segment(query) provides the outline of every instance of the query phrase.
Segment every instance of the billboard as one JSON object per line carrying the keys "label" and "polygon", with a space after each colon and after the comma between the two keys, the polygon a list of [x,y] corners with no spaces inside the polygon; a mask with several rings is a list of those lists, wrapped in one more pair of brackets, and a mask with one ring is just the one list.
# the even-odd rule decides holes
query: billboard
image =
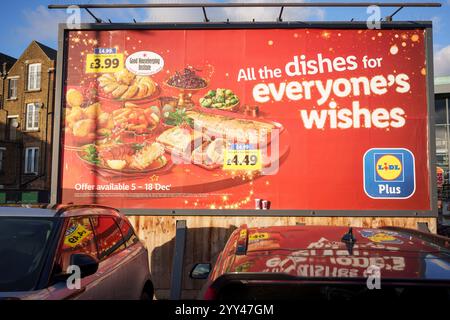
{"label": "billboard", "polygon": [[138,28],[68,30],[64,32],[64,68],[62,74],[62,115],[60,140],[59,196],[62,203],[94,203],[129,209],[222,210],[254,209],[262,204],[276,210],[360,212],[381,211],[432,211],[430,150],[427,51],[427,29],[420,27],[375,30],[326,26],[318,28],[151,28]]}

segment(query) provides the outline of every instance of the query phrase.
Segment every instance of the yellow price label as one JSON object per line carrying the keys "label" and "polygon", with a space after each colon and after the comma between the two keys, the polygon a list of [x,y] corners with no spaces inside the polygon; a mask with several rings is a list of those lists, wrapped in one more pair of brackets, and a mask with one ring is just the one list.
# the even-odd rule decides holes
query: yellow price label
{"label": "yellow price label", "polygon": [[73,225],[68,229],[67,229],[64,240],[64,244],[71,247],[74,247],[81,243],[83,240],[91,234],[91,231],[85,228],[80,224],[76,224],[78,225]]}
{"label": "yellow price label", "polygon": [[269,234],[267,233],[254,233],[249,236],[249,241],[251,241],[264,240],[269,238]]}
{"label": "yellow price label", "polygon": [[223,169],[228,170],[262,170],[262,165],[261,150],[257,149],[251,149],[249,150],[225,150],[224,158]]}
{"label": "yellow price label", "polygon": [[86,73],[111,73],[123,70],[124,66],[124,61],[123,54],[88,54],[86,58]]}

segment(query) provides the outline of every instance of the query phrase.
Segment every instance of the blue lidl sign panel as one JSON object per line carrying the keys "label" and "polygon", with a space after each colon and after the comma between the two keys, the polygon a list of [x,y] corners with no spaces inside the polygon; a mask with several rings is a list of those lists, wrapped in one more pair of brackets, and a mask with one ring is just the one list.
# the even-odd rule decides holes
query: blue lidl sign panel
{"label": "blue lidl sign panel", "polygon": [[403,199],[411,197],[415,191],[415,169],[414,156],[411,151],[403,148],[374,148],[367,151],[364,156],[364,191],[370,198],[381,199]]}

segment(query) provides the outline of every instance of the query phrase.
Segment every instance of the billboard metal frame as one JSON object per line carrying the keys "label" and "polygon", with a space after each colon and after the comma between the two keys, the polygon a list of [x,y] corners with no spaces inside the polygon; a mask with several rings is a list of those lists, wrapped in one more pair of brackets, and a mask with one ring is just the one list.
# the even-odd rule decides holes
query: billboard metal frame
{"label": "billboard metal frame", "polygon": [[[415,217],[438,217],[437,206],[436,171],[435,134],[434,130],[435,122],[433,56],[432,21],[381,21],[380,30],[401,30],[422,29],[426,31],[425,44],[427,72],[427,89],[428,132],[428,154],[430,210],[322,210],[306,209],[278,210],[228,209],[224,210],[212,209],[160,209],[144,208],[140,209],[122,208],[121,211],[129,215],[170,216],[248,216],[271,217],[294,216],[301,217]],[[51,193],[50,206],[60,203],[61,197],[60,179],[61,167],[61,132],[62,122],[63,88],[67,73],[67,47],[66,36],[68,32],[81,30],[90,31],[135,30],[216,30],[239,29],[367,29],[367,22],[355,21],[348,22],[338,21],[336,22],[217,22],[193,23],[91,23],[82,24],[76,29],[68,29],[65,24],[59,24],[58,37],[58,46],[56,87],[52,159],[57,164],[52,166],[51,183]]]}

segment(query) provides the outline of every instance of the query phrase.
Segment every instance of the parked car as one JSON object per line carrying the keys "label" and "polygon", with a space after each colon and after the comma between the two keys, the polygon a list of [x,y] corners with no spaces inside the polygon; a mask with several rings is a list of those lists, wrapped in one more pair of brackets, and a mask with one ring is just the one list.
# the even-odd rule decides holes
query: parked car
{"label": "parked car", "polygon": [[429,233],[406,229],[389,227],[379,229],[339,227],[335,226],[293,226],[257,228],[248,228],[244,225],[233,232],[223,250],[218,257],[213,270],[209,263],[197,263],[190,272],[191,279],[207,279],[200,296],[201,299],[212,300],[242,299],[249,300],[279,299],[322,300],[384,299],[388,300],[418,298],[450,299],[450,239]]}
{"label": "parked car", "polygon": [[[4,207],[0,209],[0,299],[152,299],[154,294],[149,270],[147,250],[139,240],[127,218],[117,210],[102,206],[84,205],[82,206],[68,206],[55,209],[19,208]],[[79,289],[76,285],[76,271],[79,271],[81,278]]]}

